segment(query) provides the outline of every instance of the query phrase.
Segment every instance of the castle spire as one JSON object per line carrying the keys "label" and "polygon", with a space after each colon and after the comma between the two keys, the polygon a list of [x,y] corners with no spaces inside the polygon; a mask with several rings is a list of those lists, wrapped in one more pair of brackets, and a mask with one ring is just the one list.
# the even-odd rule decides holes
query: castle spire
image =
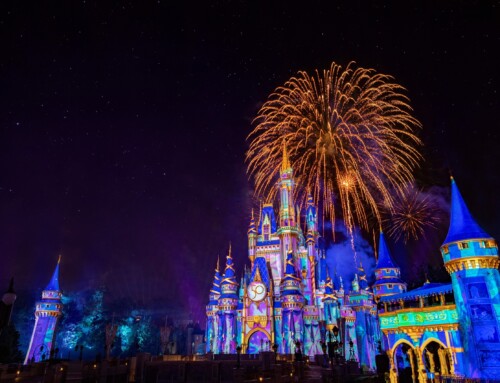
{"label": "castle spire", "polygon": [[237,285],[234,266],[231,251],[231,244],[230,242],[228,253],[226,259],[226,264],[222,280],[220,284],[221,288],[221,293],[223,297],[237,297],[236,293],[237,289]]}
{"label": "castle spire", "polygon": [[281,172],[282,174],[290,171],[291,169],[291,165],[289,160],[288,153],[285,140],[283,140],[283,156],[281,168]]}
{"label": "castle spire", "polygon": [[378,249],[379,251],[377,263],[375,269],[375,274],[376,280],[373,286],[374,296],[379,297],[389,295],[398,294],[406,291],[406,285],[400,278],[400,270],[393,260],[391,256],[382,231],[380,233]]}
{"label": "castle spire", "polygon": [[379,238],[379,249],[377,262],[376,267],[376,269],[391,268],[396,268],[398,267],[393,260],[391,256],[385,240],[383,232],[381,230]]}
{"label": "castle spire", "polygon": [[463,199],[455,181],[453,177],[451,177],[451,205],[450,224],[447,236],[444,242],[446,244],[467,239],[480,239],[493,238],[485,232],[477,223],[473,218]]}
{"label": "castle spire", "polygon": [[212,287],[210,291],[209,298],[209,305],[217,305],[218,299],[221,293],[220,283],[221,275],[220,277],[219,262],[219,258],[218,256],[217,263],[214,275]]}
{"label": "castle spire", "polygon": [[251,217],[248,232],[248,234],[257,234],[257,232],[255,222],[254,214],[254,210],[252,207],[251,213]]}
{"label": "castle spire", "polygon": [[51,279],[47,286],[44,290],[51,291],[58,291],[60,290],[59,281],[59,267],[61,259],[61,255],[59,255],[58,261],[57,263]]}

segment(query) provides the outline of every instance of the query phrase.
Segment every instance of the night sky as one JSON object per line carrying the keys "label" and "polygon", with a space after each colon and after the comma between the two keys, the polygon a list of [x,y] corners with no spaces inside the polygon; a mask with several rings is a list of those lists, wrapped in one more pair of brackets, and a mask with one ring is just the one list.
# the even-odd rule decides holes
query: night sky
{"label": "night sky", "polygon": [[[398,2],[397,6],[382,5],[387,2],[308,1],[296,8],[289,2],[126,2],[108,7],[100,1],[35,2],[2,1],[0,11],[0,290],[14,275],[18,292],[32,292],[45,286],[61,253],[61,287],[66,291],[106,286],[110,298],[126,297],[141,306],[174,307],[198,315],[204,311],[217,255],[224,255],[231,240],[239,271],[246,260],[246,233],[252,202],[252,185],[247,178],[244,157],[252,120],[269,94],[298,71],[328,68],[332,61],[345,65],[350,61],[394,76],[407,89],[416,116],[423,124],[422,136],[426,161],[418,176],[425,185],[448,186],[451,171],[476,219],[488,233],[500,240],[499,163],[500,2]],[[438,247],[443,235],[424,256],[439,263]],[[408,267],[413,256],[394,255]]]}

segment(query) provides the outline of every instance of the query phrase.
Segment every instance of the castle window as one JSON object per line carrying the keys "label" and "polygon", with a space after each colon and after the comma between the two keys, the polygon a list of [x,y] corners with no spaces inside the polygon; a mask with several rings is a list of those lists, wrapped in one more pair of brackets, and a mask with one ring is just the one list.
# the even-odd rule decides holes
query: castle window
{"label": "castle window", "polygon": [[446,246],[443,246],[443,254],[449,254],[449,249],[448,245],[444,245]]}
{"label": "castle window", "polygon": [[495,242],[490,240],[486,240],[488,241],[481,241],[480,243],[480,247],[483,248],[491,248],[496,247]]}
{"label": "castle window", "polygon": [[392,289],[393,287],[392,283],[391,285],[390,283],[388,286],[389,289]]}
{"label": "castle window", "polygon": [[263,228],[264,240],[269,240],[269,225],[263,225]]}
{"label": "castle window", "polygon": [[459,244],[458,242],[458,247],[460,250],[465,249],[467,249],[469,246],[470,245],[466,242],[460,242]]}

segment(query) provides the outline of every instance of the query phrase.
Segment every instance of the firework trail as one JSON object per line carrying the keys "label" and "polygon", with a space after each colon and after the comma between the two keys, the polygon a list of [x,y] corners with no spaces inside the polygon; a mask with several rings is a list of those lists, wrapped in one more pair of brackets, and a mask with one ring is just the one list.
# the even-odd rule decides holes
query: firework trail
{"label": "firework trail", "polygon": [[420,165],[421,155],[419,149],[421,142],[417,135],[420,125],[419,121],[412,116],[408,98],[403,94],[404,88],[394,82],[391,76],[377,73],[371,69],[357,68],[353,62],[345,67],[332,63],[328,70],[317,71],[312,75],[302,71],[275,90],[261,108],[254,122],[256,126],[249,136],[250,146],[246,154],[249,174],[255,179],[255,192],[266,200],[271,200],[277,192],[275,185],[282,159],[282,148],[285,141],[294,170],[294,177],[301,189],[296,190],[296,200],[303,204],[308,189],[312,194],[327,218],[333,223],[338,216],[344,219],[351,234],[355,224],[369,230],[369,217],[376,217],[376,223],[380,227],[382,220],[380,205],[392,207],[395,197],[394,190],[403,195],[403,185],[413,181],[413,171]]}

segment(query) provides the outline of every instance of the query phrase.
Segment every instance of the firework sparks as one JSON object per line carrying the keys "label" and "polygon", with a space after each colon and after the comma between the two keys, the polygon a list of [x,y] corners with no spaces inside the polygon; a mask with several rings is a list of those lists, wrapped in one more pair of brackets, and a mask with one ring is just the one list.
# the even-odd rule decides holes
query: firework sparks
{"label": "firework sparks", "polygon": [[383,224],[386,228],[387,234],[397,241],[403,238],[405,244],[412,238],[416,240],[421,236],[425,236],[425,232],[426,228],[437,229],[442,220],[443,212],[435,201],[430,195],[425,193],[422,189],[418,189],[411,185],[405,190],[404,194],[397,197],[391,211],[386,211],[383,215]]}
{"label": "firework sparks", "polygon": [[276,192],[275,183],[282,159],[282,147],[285,140],[294,170],[294,177],[302,189],[297,190],[296,198],[301,204],[305,198],[305,190],[310,190],[326,215],[333,223],[336,215],[340,215],[351,230],[355,223],[368,230],[370,216],[376,217],[379,226],[381,222],[380,201],[391,207],[394,199],[393,190],[403,191],[400,185],[413,181],[413,170],[418,167],[421,159],[419,148],[421,142],[416,133],[421,126],[418,120],[412,117],[408,98],[403,94],[404,88],[394,82],[391,76],[376,73],[373,69],[356,68],[352,62],[345,69],[333,62],[330,69],[310,75],[305,72],[300,72],[274,91],[260,110],[255,120],[256,126],[249,136],[250,146],[246,154],[249,174],[254,177],[256,193],[267,200],[274,198]]}

